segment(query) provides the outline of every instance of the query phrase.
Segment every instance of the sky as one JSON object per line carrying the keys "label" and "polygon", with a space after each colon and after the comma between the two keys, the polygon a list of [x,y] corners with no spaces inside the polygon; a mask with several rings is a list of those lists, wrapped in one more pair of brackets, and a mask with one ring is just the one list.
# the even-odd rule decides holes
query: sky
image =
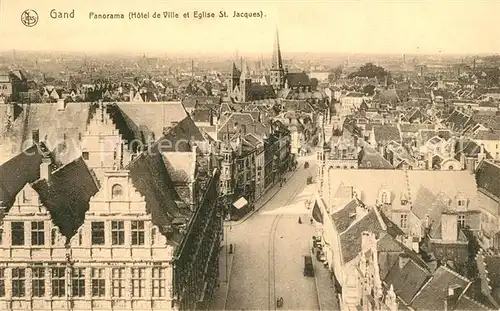
{"label": "sky", "polygon": [[[273,45],[275,30],[279,29],[280,44],[283,53],[399,53],[417,54],[421,53],[466,54],[500,53],[500,0],[476,1],[445,0],[427,1],[370,1],[360,0],[338,1],[189,1],[135,0],[0,0],[0,50],[5,52],[13,49],[26,51],[52,51],[162,53],[230,53],[270,53]],[[129,12],[159,12],[174,11],[180,14],[180,19],[128,19]],[[35,10],[39,16],[39,22],[33,27],[25,27],[21,21],[21,13],[27,9]],[[89,12],[100,13],[124,13],[125,20],[101,20],[89,19]],[[214,12],[217,16],[222,9],[227,12],[229,18],[196,19],[192,18],[194,11]],[[233,18],[233,11],[244,12],[263,12],[263,18]],[[52,9],[62,12],[75,12],[74,19],[54,19],[49,16]],[[190,12],[190,18],[182,18],[184,12]]]}

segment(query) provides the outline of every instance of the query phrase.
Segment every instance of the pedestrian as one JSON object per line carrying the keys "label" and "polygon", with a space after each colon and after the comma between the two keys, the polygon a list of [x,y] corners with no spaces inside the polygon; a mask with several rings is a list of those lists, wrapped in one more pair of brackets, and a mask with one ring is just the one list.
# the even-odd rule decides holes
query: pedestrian
{"label": "pedestrian", "polygon": [[300,216],[298,219],[298,223],[301,224],[302,224],[302,221]]}
{"label": "pedestrian", "polygon": [[313,218],[310,219],[310,223],[312,226],[313,222]]}

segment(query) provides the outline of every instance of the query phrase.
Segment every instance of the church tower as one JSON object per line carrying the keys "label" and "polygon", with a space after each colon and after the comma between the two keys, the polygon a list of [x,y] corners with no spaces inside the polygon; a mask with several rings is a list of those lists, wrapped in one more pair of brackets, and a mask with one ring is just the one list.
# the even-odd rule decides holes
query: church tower
{"label": "church tower", "polygon": [[249,75],[248,63],[247,65],[246,61],[244,65],[242,64],[240,80],[240,82],[241,102],[246,102],[250,99],[249,98],[248,94],[251,87],[251,78]]}
{"label": "church tower", "polygon": [[237,68],[235,63],[233,63],[232,66],[230,79],[229,80],[228,91],[231,95],[235,90],[235,86],[239,86],[240,80],[240,72]]}
{"label": "church tower", "polygon": [[276,34],[272,58],[272,62],[270,72],[270,83],[276,93],[280,91],[284,86],[284,81],[285,71],[283,65],[279,42],[278,30],[276,30]]}

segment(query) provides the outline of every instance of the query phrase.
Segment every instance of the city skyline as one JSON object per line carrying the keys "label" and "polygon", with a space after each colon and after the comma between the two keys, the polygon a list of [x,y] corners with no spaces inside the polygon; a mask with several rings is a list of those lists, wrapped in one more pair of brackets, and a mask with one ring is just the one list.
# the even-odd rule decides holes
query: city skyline
{"label": "city skyline", "polygon": [[[500,37],[500,30],[495,26],[496,14],[500,8],[500,2],[485,1],[474,4],[430,1],[419,3],[405,2],[391,3],[359,1],[337,2],[287,2],[282,1],[249,3],[207,2],[195,1],[186,3],[151,1],[147,6],[136,1],[128,1],[126,5],[117,1],[102,3],[93,0],[82,3],[54,0],[42,2],[34,2],[29,5],[11,2],[1,2],[1,19],[0,30],[2,39],[1,52],[7,52],[13,49],[24,51],[41,51],[107,53],[190,54],[218,55],[223,54],[233,55],[237,49],[241,54],[268,55],[273,43],[275,29],[279,28],[281,49],[284,53],[339,54],[453,54],[495,54],[500,52],[500,42],[493,39]],[[262,11],[265,18],[192,19],[128,20],[128,12],[153,12],[174,11],[179,13],[196,11],[218,12],[225,9],[231,16],[233,11],[247,12]],[[39,22],[35,27],[25,27],[20,20],[21,13],[28,8],[38,12]],[[89,20],[89,13],[124,13],[125,20]],[[75,15],[74,19],[52,19],[49,12],[53,9],[62,12],[69,12],[74,9]]]}

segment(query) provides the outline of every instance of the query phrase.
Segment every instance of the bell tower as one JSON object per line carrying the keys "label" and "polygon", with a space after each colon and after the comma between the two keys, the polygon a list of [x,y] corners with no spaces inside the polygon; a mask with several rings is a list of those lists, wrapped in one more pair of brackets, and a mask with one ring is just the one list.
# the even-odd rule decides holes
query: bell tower
{"label": "bell tower", "polygon": [[283,89],[284,85],[285,71],[283,65],[281,53],[279,43],[279,38],[278,31],[276,28],[276,32],[273,53],[272,58],[272,62],[270,72],[270,83],[276,93]]}

